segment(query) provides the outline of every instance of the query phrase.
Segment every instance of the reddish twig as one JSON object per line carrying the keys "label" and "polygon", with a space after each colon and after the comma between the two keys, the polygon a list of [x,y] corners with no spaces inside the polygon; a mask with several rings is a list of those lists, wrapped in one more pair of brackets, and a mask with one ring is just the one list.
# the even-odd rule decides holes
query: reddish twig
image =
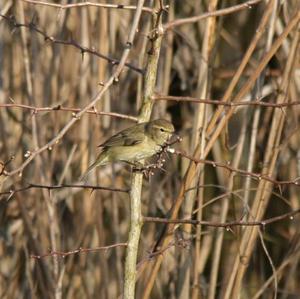
{"label": "reddish twig", "polygon": [[[34,114],[36,114],[40,112],[46,112],[63,111],[72,112],[76,113],[82,110],[79,108],[68,107],[64,107],[61,105],[59,105],[51,107],[37,107],[28,105],[13,103],[6,103],[4,104],[0,104],[0,108],[19,108],[29,110]],[[137,117],[131,116],[113,112],[106,112],[98,111],[95,109],[90,109],[86,111],[85,112],[85,113],[98,115],[104,115],[114,117],[136,121],[137,121]]]}
{"label": "reddish twig", "polygon": [[277,186],[286,185],[291,185],[300,186],[300,177],[298,177],[293,180],[286,181],[282,181],[276,180],[266,175],[264,175],[257,173],[251,172],[236,168],[230,166],[230,162],[226,163],[216,162],[211,160],[201,159],[197,159],[183,152],[178,150],[174,150],[174,153],[190,160],[197,164],[201,163],[213,166],[214,167],[218,167],[223,168],[231,172],[234,172],[240,174],[240,175],[249,176],[258,180],[265,180],[270,182]]}
{"label": "reddish twig", "polygon": [[94,252],[104,250],[106,251],[113,248],[120,247],[126,247],[127,245],[127,243],[119,243],[110,245],[106,246],[102,246],[93,248],[77,248],[79,249],[63,252],[65,251],[52,251],[52,250],[48,253],[40,255],[30,255],[31,258],[37,259],[41,259],[43,258],[52,256],[53,257],[59,257],[64,258],[68,256],[76,254]]}
{"label": "reddish twig", "polygon": [[7,200],[11,199],[14,194],[35,188],[36,189],[45,189],[50,190],[68,188],[79,188],[83,189],[100,190],[110,191],[117,192],[121,192],[128,193],[130,189],[124,189],[108,187],[95,185],[72,184],[51,185],[44,185],[38,184],[30,183],[26,186],[22,187],[18,189],[0,192],[0,197],[3,196],[8,195],[8,196]]}
{"label": "reddish twig", "polygon": [[[84,2],[75,3],[67,4],[61,4],[35,0],[23,0],[21,1],[35,5],[39,5],[51,7],[59,9],[68,9],[82,7],[95,7],[111,9],[119,9],[132,10],[136,10],[137,7],[133,5],[114,4],[104,3],[97,3],[88,1]],[[142,10],[143,11],[150,13],[154,12],[153,11],[150,7],[143,7]]]}
{"label": "reddish twig", "polygon": [[143,221],[145,222],[149,222],[169,224],[184,224],[199,225],[203,225],[213,227],[219,227],[229,229],[232,227],[237,226],[261,226],[263,227],[272,223],[280,221],[289,218],[292,220],[294,219],[294,216],[300,213],[300,209],[298,209],[287,213],[274,217],[260,221],[232,221],[223,223],[210,221],[203,221],[191,219],[168,219],[156,217],[143,217]]}
{"label": "reddish twig", "polygon": [[264,107],[281,108],[300,105],[300,101],[296,101],[279,103],[272,103],[259,100],[251,100],[241,101],[235,102],[234,99],[230,102],[221,100],[203,99],[195,98],[193,97],[181,96],[158,95],[153,98],[158,101],[161,100],[171,101],[182,102],[189,102],[203,104],[209,104],[229,107],[242,106],[260,106]]}
{"label": "reddish twig", "polygon": [[[81,45],[74,40],[73,39],[69,41],[58,39],[54,37],[49,35],[41,29],[37,28],[35,23],[31,22],[27,24],[23,23],[19,23],[17,22],[15,17],[13,16],[8,16],[1,14],[0,15],[0,16],[4,19],[9,22],[9,23],[12,27],[17,28],[24,27],[36,32],[42,36],[46,42],[48,41],[54,44],[58,44],[75,47],[75,48],[79,49],[83,57],[84,53],[88,53],[96,56],[107,61],[113,65],[117,65],[121,62],[119,60],[112,58],[106,55],[99,53],[96,49],[92,48],[85,47]],[[131,64],[126,62],[124,65],[129,68],[143,75],[145,71]]]}
{"label": "reddish twig", "polygon": [[196,16],[185,18],[175,20],[168,23],[163,26],[164,30],[166,31],[178,26],[194,23],[209,17],[214,17],[227,15],[244,9],[251,9],[253,5],[255,5],[262,1],[263,0],[250,0],[252,1],[247,1],[244,3],[236,5],[226,8],[210,12],[205,13],[198,16]]}

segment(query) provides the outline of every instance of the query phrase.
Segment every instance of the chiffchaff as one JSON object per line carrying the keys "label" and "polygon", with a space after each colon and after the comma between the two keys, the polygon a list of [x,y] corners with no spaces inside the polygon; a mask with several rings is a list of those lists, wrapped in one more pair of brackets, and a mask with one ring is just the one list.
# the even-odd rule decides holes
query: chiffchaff
{"label": "chiffchaff", "polygon": [[105,142],[99,146],[102,150],[94,162],[81,177],[80,180],[84,180],[90,171],[94,169],[95,167],[113,162],[120,161],[127,162],[131,164],[136,164],[141,160],[148,158],[159,152],[164,144],[168,141],[174,132],[174,126],[168,120],[161,119],[151,121],[138,124],[128,128],[112,136]]}

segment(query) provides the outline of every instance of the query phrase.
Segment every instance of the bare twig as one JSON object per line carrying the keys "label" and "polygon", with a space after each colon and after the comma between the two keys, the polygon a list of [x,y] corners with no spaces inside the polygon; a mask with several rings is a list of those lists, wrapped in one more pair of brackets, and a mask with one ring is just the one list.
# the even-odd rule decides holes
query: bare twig
{"label": "bare twig", "polygon": [[[27,110],[29,110],[34,114],[36,114],[42,112],[60,112],[58,111],[65,112],[80,112],[81,110],[80,108],[66,107],[59,105],[51,107],[38,107],[22,104],[12,103],[6,104],[0,104],[0,108],[19,108]],[[98,111],[95,109],[90,109],[84,112],[88,114],[103,115],[114,117],[136,121],[137,121],[137,117],[132,116],[113,112],[108,112]]]}
{"label": "bare twig", "polygon": [[105,251],[106,251],[113,248],[122,247],[127,247],[127,243],[118,243],[114,244],[105,246],[101,246],[92,248],[81,248],[81,247],[75,250],[67,251],[52,251],[52,249],[49,253],[38,255],[33,255],[35,254],[30,255],[31,258],[38,259],[42,259],[46,257],[59,257],[64,258],[71,255],[85,253],[95,252],[104,250]]}
{"label": "bare twig", "polygon": [[273,299],[277,299],[278,285],[278,279],[276,269],[273,261],[265,243],[263,236],[263,234],[259,228],[258,232],[261,244],[264,251],[270,264],[273,273],[274,281],[274,295]]}
{"label": "bare twig", "polygon": [[214,167],[220,167],[228,170],[228,171],[237,173],[241,175],[248,176],[256,179],[260,181],[261,180],[265,180],[272,183],[277,186],[282,185],[291,185],[300,186],[300,177],[298,177],[293,180],[286,181],[282,181],[276,180],[266,175],[261,174],[247,171],[230,166],[230,163],[223,163],[205,159],[197,159],[183,152],[178,150],[174,150],[174,153],[181,156],[186,158],[196,163],[202,163],[213,166]]}
{"label": "bare twig", "polygon": [[229,231],[231,227],[238,226],[259,226],[264,227],[267,225],[289,218],[293,220],[295,215],[297,215],[300,213],[300,209],[295,210],[278,216],[263,220],[259,221],[233,221],[222,223],[223,222],[202,221],[191,219],[168,219],[156,217],[148,217],[144,216],[143,219],[144,222],[151,222],[169,224],[182,224],[201,225],[213,227],[222,227],[228,229]]}
{"label": "bare twig", "polygon": [[3,196],[9,196],[7,200],[17,193],[27,191],[25,190],[34,189],[42,189],[53,190],[67,188],[78,188],[82,189],[101,190],[128,193],[130,189],[124,189],[108,187],[96,185],[92,185],[74,184],[70,184],[50,185],[46,185],[31,183],[27,184],[29,185],[16,189],[11,189],[7,191],[0,192],[0,197]]}
{"label": "bare twig", "polygon": [[232,102],[225,101],[221,100],[205,99],[201,99],[193,97],[181,96],[158,95],[154,97],[154,99],[159,101],[160,100],[172,101],[181,102],[189,102],[201,104],[203,103],[228,107],[245,106],[258,106],[276,108],[281,108],[300,105],[300,101],[295,101],[280,103],[272,103],[259,100],[251,100],[239,101],[235,102],[233,98]]}
{"label": "bare twig", "polygon": [[[86,53],[88,53],[96,56],[100,58],[104,59],[113,65],[119,65],[120,61],[103,54],[99,53],[98,51],[93,48],[89,48],[81,45],[75,40],[69,40],[69,41],[58,39],[54,37],[49,35],[44,31],[38,28],[35,23],[32,22],[27,24],[28,23],[18,23],[15,18],[14,16],[8,16],[0,14],[0,16],[4,19],[9,22],[10,25],[16,28],[24,27],[36,32],[36,33],[40,34],[44,38],[46,42],[50,42],[54,44],[58,44],[75,47],[76,48],[80,50],[82,56]],[[131,64],[126,62],[124,65],[129,68],[143,75],[144,71],[144,70],[138,68]]]}
{"label": "bare twig", "polygon": [[[131,181],[130,202],[131,200],[130,221],[131,219],[128,241],[128,246],[126,254],[125,267],[125,272],[124,291],[123,295],[124,299],[131,299],[135,298],[136,268],[140,237],[142,225],[141,204],[141,199],[143,176],[141,173],[133,172]],[[154,102],[152,98],[154,93],[155,85],[157,77],[158,63],[163,34],[162,29],[162,15],[164,10],[163,3],[156,1],[153,8],[158,12],[153,15],[152,26],[153,30],[150,39],[150,48],[145,76],[143,98],[139,116],[139,122],[149,121],[151,115]],[[142,6],[144,1],[139,1]]]}
{"label": "bare twig", "polygon": [[[61,9],[67,9],[83,7],[95,7],[113,9],[115,9],[136,10],[138,6],[130,5],[117,4],[101,3],[97,3],[88,1],[84,2],[75,3],[69,4],[63,4],[53,3],[45,1],[31,0],[21,0],[23,1],[34,5],[38,5],[51,7]],[[142,10],[143,11],[150,13],[154,12],[151,8],[147,7],[143,7]]]}
{"label": "bare twig", "polygon": [[262,1],[263,0],[250,0],[252,1],[247,1],[244,3],[226,8],[210,12],[205,13],[198,16],[191,17],[187,18],[179,19],[172,21],[164,25],[163,27],[165,31],[172,29],[175,27],[187,24],[191,24],[199,21],[209,17],[223,16],[226,15],[245,9],[251,9],[253,5],[255,5]]}

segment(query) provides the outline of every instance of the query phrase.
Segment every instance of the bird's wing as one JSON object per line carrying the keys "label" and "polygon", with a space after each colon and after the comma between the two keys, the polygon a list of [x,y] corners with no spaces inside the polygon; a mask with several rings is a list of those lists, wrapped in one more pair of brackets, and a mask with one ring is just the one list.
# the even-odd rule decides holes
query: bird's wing
{"label": "bird's wing", "polygon": [[145,136],[144,131],[144,124],[138,124],[138,125],[128,128],[114,135],[98,147],[124,146],[131,146],[140,143],[144,140]]}

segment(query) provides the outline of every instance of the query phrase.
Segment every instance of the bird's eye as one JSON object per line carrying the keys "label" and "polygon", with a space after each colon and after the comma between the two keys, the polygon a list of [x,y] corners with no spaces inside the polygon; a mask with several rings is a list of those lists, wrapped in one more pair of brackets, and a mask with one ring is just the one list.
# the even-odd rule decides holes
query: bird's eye
{"label": "bird's eye", "polygon": [[164,129],[162,128],[159,129],[161,130],[159,131],[164,132]]}

